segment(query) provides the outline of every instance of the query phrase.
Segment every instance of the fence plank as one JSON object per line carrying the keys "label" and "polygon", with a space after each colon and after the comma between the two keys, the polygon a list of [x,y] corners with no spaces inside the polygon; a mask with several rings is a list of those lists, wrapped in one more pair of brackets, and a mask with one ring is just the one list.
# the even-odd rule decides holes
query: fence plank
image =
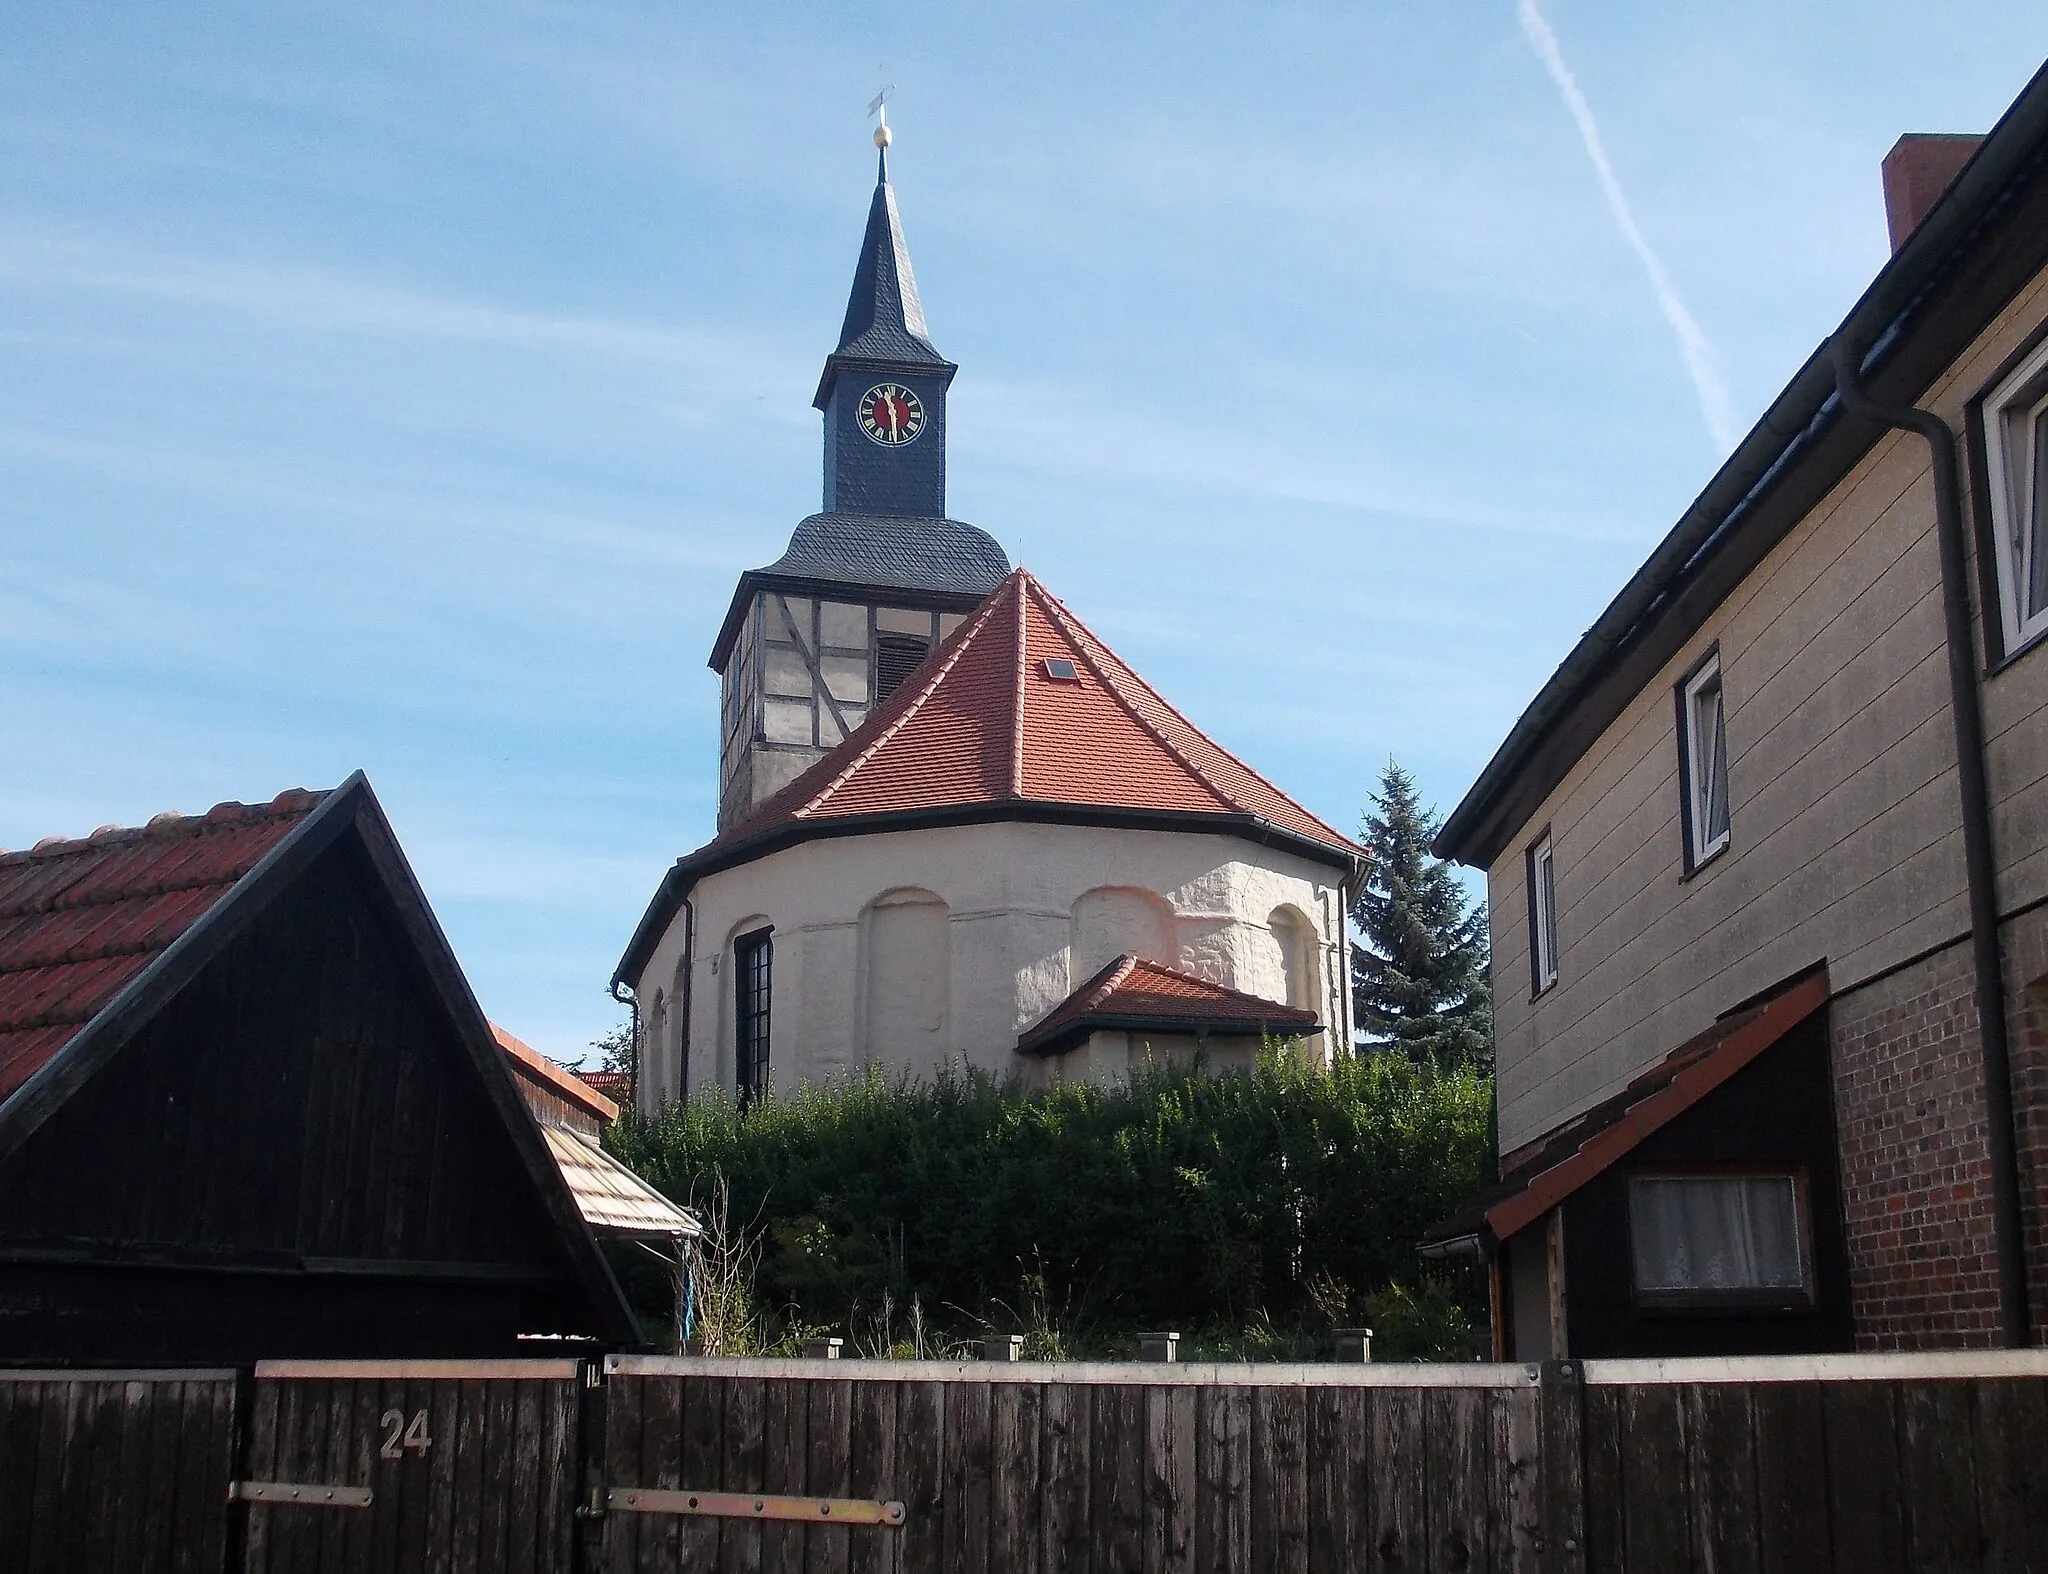
{"label": "fence plank", "polygon": [[949,1485],[946,1519],[947,1538],[945,1568],[963,1574],[984,1574],[991,1568],[989,1535],[991,1394],[987,1385],[952,1385],[946,1396]]}
{"label": "fence plank", "polygon": [[1184,1388],[1153,1388],[1145,1390],[1145,1496],[1144,1517],[1145,1565],[1149,1574],[1191,1574],[1194,1566],[1194,1519],[1196,1504],[1196,1393]]}
{"label": "fence plank", "polygon": [[1691,1533],[1696,1565],[1705,1574],[1759,1574],[1760,1560],[1755,1432],[1749,1390],[1739,1385],[1690,1385],[1678,1392],[1686,1420],[1688,1486],[1691,1503]]}
{"label": "fence plank", "polygon": [[1513,1390],[1497,1390],[1485,1394],[1489,1421],[1489,1445],[1492,1468],[1491,1491],[1499,1516],[1493,1535],[1494,1565],[1508,1574],[1540,1574],[1543,1525],[1539,1394]]}
{"label": "fence plank", "polygon": [[1319,1388],[1308,1393],[1308,1478],[1309,1566],[1313,1574],[1336,1574],[1363,1565],[1363,1558],[1354,1547],[1354,1487],[1351,1468],[1356,1457],[1346,1425],[1343,1389]]}
{"label": "fence plank", "polygon": [[[855,1498],[885,1501],[897,1498],[896,1384],[859,1383],[852,1385],[851,1398],[849,1494]],[[859,1528],[849,1531],[848,1574],[891,1574],[899,1531],[891,1529]],[[731,1395],[728,1399],[728,1430],[732,1426]],[[729,1571],[735,1566],[729,1556],[721,1567]],[[737,1526],[729,1525],[727,1531],[729,1544]]]}
{"label": "fence plank", "polygon": [[1306,1480],[1306,1395],[1300,1387],[1255,1388],[1253,1396],[1253,1568],[1280,1574],[1306,1574],[1308,1563]]}
{"label": "fence plank", "polygon": [[1043,1574],[1086,1571],[1093,1565],[1090,1517],[1090,1432],[1093,1413],[1088,1389],[1076,1385],[1055,1383],[1046,1386],[1042,1408]]}
{"label": "fence plank", "polygon": [[1041,1472],[1042,1390],[1034,1384],[1003,1384],[991,1393],[991,1484],[990,1507],[991,1567],[1031,1574],[1040,1567],[1042,1527]]}
{"label": "fence plank", "polygon": [[943,1574],[944,1475],[940,1464],[950,1449],[945,1429],[943,1385],[913,1382],[894,1386],[897,1394],[900,1496],[906,1507],[906,1521],[901,1536],[900,1568],[903,1574]]}
{"label": "fence plank", "polygon": [[[764,1490],[770,1493],[792,1495],[806,1493],[807,1432],[810,1382],[778,1379],[767,1382],[764,1400]],[[762,1526],[762,1563],[764,1574],[803,1574],[804,1527],[785,1523],[772,1523]]]}
{"label": "fence plank", "polygon": [[[723,1488],[719,1478],[723,1446],[724,1416],[724,1381],[711,1377],[693,1377],[683,1380],[677,1436],[664,1444],[674,1460],[678,1484],[685,1489],[710,1490]],[[685,1570],[706,1570],[720,1568],[721,1522],[710,1517],[685,1517],[673,1521],[676,1565]]]}
{"label": "fence plank", "polygon": [[[1583,1464],[1585,1567],[1589,1574],[1625,1574],[1627,1567],[1621,1429],[1622,1388],[1616,1387],[1588,1387],[1584,1389]],[[1556,1532],[1552,1519],[1552,1495],[1546,1483],[1545,1504],[1545,1568],[1556,1569]],[[1559,1464],[1547,1424],[1543,1442],[1543,1468],[1547,1483]]]}
{"label": "fence plank", "polygon": [[1862,1573],[1906,1568],[1896,1421],[1896,1385],[1888,1382],[1848,1382],[1827,1385],[1824,1392],[1830,1504],[1836,1569]]}
{"label": "fence plank", "polygon": [[[480,1569],[508,1569],[513,1397],[513,1384],[497,1382],[487,1384],[481,1408],[481,1454],[478,1485],[483,1497],[477,1545],[477,1562]],[[637,1430],[639,1384],[619,1385],[625,1392],[607,1394],[606,1437],[602,1443],[607,1461],[621,1457],[615,1450],[621,1423],[612,1406],[633,1406],[632,1421]],[[616,1520],[627,1516],[611,1516],[604,1521],[604,1569],[622,1569],[611,1544]],[[623,1460],[626,1471],[638,1471],[636,1429],[631,1454]]]}
{"label": "fence plank", "polygon": [[1981,1563],[1982,1537],[1978,1514],[1974,1428],[1969,1384],[1957,1382],[1915,1382],[1902,1385],[1899,1396],[1901,1464],[1909,1566],[1924,1571],[1977,1569]]}
{"label": "fence plank", "polygon": [[1201,1452],[1197,1475],[1196,1560],[1197,1574],[1234,1574],[1249,1567],[1251,1557],[1249,1467],[1251,1420],[1249,1390],[1217,1387],[1199,1393],[1197,1413]]}
{"label": "fence plank", "polygon": [[[724,1424],[716,1485],[729,1492],[756,1493],[763,1491],[765,1385],[749,1378],[724,1380]],[[762,1566],[762,1526],[750,1521],[729,1521],[722,1528],[719,1568],[729,1574],[759,1574]],[[876,1390],[883,1403],[893,1403],[893,1392],[878,1385]]]}
{"label": "fence plank", "polygon": [[1143,1574],[1144,1409],[1142,1388],[1121,1385],[1100,1387],[1094,1393],[1094,1424],[1091,1440],[1091,1508],[1095,1525],[1096,1567],[1112,1574]]}
{"label": "fence plank", "polygon": [[1685,1569],[1692,1566],[1685,1415],[1679,1403],[1679,1389],[1663,1385],[1646,1385],[1622,1390],[1622,1505],[1626,1568],[1637,1570]]}
{"label": "fence plank", "polygon": [[[816,1380],[805,1384],[810,1388],[807,1493],[824,1498],[849,1496],[851,1437],[851,1384],[842,1380]],[[811,1524],[806,1527],[806,1574],[848,1574],[850,1528],[841,1525]]]}
{"label": "fence plank", "polygon": [[1489,1429],[1485,1424],[1481,1394],[1474,1389],[1437,1389],[1424,1395],[1425,1461],[1428,1483],[1429,1541],[1428,1568],[1453,1571],[1492,1567],[1489,1519],[1496,1509],[1491,1491],[1491,1463],[1484,1451]]}
{"label": "fence plank", "polygon": [[1827,1445],[1820,1385],[1812,1383],[1754,1384],[1751,1393],[1757,1460],[1759,1567],[1767,1574],[1829,1574],[1834,1566],[1830,1507],[1827,1490]]}
{"label": "fence plank", "polygon": [[[611,1376],[605,1388],[605,1471],[607,1484],[621,1486],[653,1485],[644,1455],[643,1426],[644,1408],[652,1392],[669,1378]],[[643,1566],[638,1550],[643,1514],[608,1514],[602,1525],[605,1574],[633,1574]],[[506,1431],[506,1474],[509,1481],[509,1441],[511,1420],[509,1398],[503,1405],[503,1421]]]}
{"label": "fence plank", "polygon": [[1984,1535],[1983,1567],[1988,1571],[2020,1571],[2034,1568],[2043,1548],[2048,1548],[2048,1493],[2042,1490],[2041,1461],[2048,1452],[2048,1384],[2035,1379],[1982,1381],[1973,1385],[1978,1445],[1977,1487],[1979,1513]]}
{"label": "fence plank", "polygon": [[1370,1449],[1374,1465],[1370,1512],[1372,1545],[1380,1567],[1388,1571],[1421,1571],[1428,1567],[1426,1460],[1421,1437],[1422,1395],[1416,1390],[1387,1389],[1370,1391],[1368,1402]]}

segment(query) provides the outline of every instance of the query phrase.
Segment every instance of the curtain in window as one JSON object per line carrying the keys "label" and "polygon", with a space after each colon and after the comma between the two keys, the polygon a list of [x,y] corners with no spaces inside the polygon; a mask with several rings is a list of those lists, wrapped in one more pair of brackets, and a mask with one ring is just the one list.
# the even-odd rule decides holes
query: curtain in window
{"label": "curtain in window", "polygon": [[1729,831],[1729,814],[1724,703],[1724,692],[1719,680],[1701,689],[1695,696],[1696,717],[1695,738],[1700,755],[1694,768],[1700,773],[1698,806],[1700,814],[1699,841],[1702,848],[1710,848]]}
{"label": "curtain in window", "polygon": [[1719,1290],[1798,1288],[1804,1283],[1799,1244],[1800,1233],[1794,1184],[1790,1176],[1637,1178],[1630,1184],[1630,1221],[1637,1288],[1650,1291]]}

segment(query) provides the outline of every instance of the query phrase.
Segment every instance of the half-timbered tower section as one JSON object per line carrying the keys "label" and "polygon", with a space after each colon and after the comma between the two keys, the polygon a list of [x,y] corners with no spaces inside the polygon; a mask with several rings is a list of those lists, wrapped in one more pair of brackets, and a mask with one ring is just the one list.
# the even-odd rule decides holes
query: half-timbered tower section
{"label": "half-timbered tower section", "polygon": [[290,792],[258,808],[235,804],[0,856],[0,1361],[193,1362],[284,1356],[515,1354],[538,1336],[631,1340],[635,1331],[610,1274],[366,782],[359,776],[330,793]]}
{"label": "half-timbered tower section", "polygon": [[1436,1232],[1435,1249],[1496,1252],[1503,1345],[1519,1356],[2018,1343],[2048,1324],[2048,653],[2048,71],[2041,73],[1986,139],[1905,137],[1885,162],[1894,253],[1869,288],[1534,700],[1442,831],[1438,852],[1488,870],[1497,1010],[1503,1188]]}

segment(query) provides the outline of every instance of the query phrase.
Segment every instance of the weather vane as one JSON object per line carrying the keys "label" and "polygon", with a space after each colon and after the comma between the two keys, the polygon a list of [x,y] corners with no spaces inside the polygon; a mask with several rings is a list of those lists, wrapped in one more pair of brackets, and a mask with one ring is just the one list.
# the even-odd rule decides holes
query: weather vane
{"label": "weather vane", "polygon": [[886,119],[886,103],[894,85],[885,83],[867,105],[867,113],[877,118],[878,124],[872,136],[878,149],[886,150],[894,139]]}

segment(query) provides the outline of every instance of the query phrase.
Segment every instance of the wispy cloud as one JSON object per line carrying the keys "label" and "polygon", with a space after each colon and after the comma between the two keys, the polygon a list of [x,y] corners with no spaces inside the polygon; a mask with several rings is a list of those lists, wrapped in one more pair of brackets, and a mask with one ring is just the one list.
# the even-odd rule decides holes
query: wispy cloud
{"label": "wispy cloud", "polygon": [[1723,454],[1732,451],[1742,435],[1718,355],[1687,306],[1669,272],[1641,230],[1607,154],[1596,119],[1561,52],[1558,41],[1535,0],[1518,0],[1518,14],[1523,32],[1557,88],[1574,121],[1617,227],[1642,263],[1662,313],[1677,340],[1710,437]]}

